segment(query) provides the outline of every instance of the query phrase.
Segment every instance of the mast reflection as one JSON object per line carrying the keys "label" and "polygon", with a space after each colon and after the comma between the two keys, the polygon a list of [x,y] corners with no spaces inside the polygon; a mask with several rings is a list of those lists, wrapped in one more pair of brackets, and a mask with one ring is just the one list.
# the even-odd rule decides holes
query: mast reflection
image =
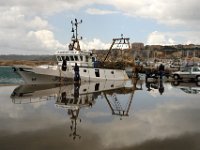
{"label": "mast reflection", "polygon": [[[112,115],[120,116],[120,120],[124,116],[128,116],[131,105],[133,98],[135,90],[142,90],[142,82],[138,82],[137,78],[132,80],[133,81],[129,81],[128,87],[127,85],[127,81],[117,81],[93,82],[89,82],[77,83],[65,85],[22,85],[18,87],[12,92],[11,97],[13,104],[23,104],[27,103],[40,102],[46,100],[55,100],[55,107],[65,109],[70,118],[70,131],[69,135],[73,140],[77,139],[81,139],[81,135],[78,132],[78,126],[81,122],[81,118],[79,116],[81,109],[87,108],[91,108],[94,106],[98,96],[103,95],[111,111]],[[125,103],[125,98],[121,99],[119,95],[125,95],[130,94],[130,96],[127,100],[126,106],[124,108],[121,102]]]}
{"label": "mast reflection", "polygon": [[[136,78],[134,78],[130,81],[132,81],[132,86],[128,88],[127,87],[121,88],[111,92],[104,92],[104,96],[112,113],[112,115],[115,115],[120,117],[120,120],[122,120],[122,117],[128,117],[129,115],[129,111],[131,106],[135,91],[138,90],[143,90],[142,85],[142,81],[138,82],[138,79]],[[123,99],[123,101],[126,101],[124,108],[120,102],[120,99],[116,96],[121,94],[125,95],[130,94],[129,98],[127,99]],[[137,87],[137,86],[139,82],[140,87]],[[109,99],[107,95],[111,95]]]}
{"label": "mast reflection", "polygon": [[[77,127],[78,123],[81,123],[81,118],[79,118],[79,113],[81,108],[86,107],[92,107],[92,106],[95,102],[95,100],[93,96],[93,93],[87,93],[83,94],[82,92],[80,93],[80,88],[81,84],[79,83],[74,83],[73,86],[73,92],[71,91],[70,93],[66,88],[66,90],[61,92],[57,98],[56,103],[55,103],[58,108],[62,108],[67,109],[68,114],[70,117],[71,122],[70,129],[71,133],[68,135],[74,140],[78,138],[79,139],[81,139],[81,135],[79,133],[78,135]],[[81,89],[83,92],[87,92],[88,91],[87,84],[85,87],[83,84],[83,86]]]}

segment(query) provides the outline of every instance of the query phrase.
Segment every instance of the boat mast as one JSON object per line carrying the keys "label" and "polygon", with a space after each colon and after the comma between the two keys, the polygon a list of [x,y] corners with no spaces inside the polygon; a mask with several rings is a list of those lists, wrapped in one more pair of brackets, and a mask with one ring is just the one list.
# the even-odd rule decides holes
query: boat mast
{"label": "boat mast", "polygon": [[80,40],[82,39],[82,36],[79,40],[78,35],[78,25],[82,23],[82,20],[81,20],[78,22],[76,18],[75,21],[71,21],[72,26],[72,30],[70,31],[74,34],[72,34],[72,38],[71,39],[72,43],[69,44],[69,50],[74,50],[74,49],[78,51],[81,51],[79,41]]}

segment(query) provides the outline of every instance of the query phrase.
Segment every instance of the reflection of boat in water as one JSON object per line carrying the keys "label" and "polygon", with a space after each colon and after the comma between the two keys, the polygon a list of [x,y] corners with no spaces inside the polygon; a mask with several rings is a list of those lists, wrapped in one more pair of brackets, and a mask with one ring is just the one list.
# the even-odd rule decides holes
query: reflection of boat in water
{"label": "reflection of boat in water", "polygon": [[[23,85],[16,88],[11,95],[14,104],[21,104],[25,103],[32,102],[31,99],[38,99],[38,101],[46,99],[46,100],[53,99],[57,102],[55,102],[55,107],[63,109],[67,111],[71,121],[70,128],[71,131],[70,136],[74,139],[82,137],[77,133],[77,126],[81,119],[79,118],[80,110],[86,108],[91,108],[95,103],[95,101],[99,95],[104,95],[106,100],[113,115],[117,115],[121,117],[124,116],[128,116],[128,112],[129,112],[133,96],[135,90],[142,89],[142,86],[137,89],[136,83],[137,85],[137,80],[133,80],[132,83],[129,81],[116,81],[94,82],[84,82],[80,84],[76,83],[67,85],[59,85],[53,84],[47,85]],[[121,94],[130,94],[130,98],[129,98],[125,109],[123,109],[119,99],[116,96]],[[126,99],[120,99],[125,103]]]}
{"label": "reflection of boat in water", "polygon": [[141,88],[137,88],[136,83],[137,85],[137,80],[133,79],[131,83],[131,80],[125,81],[115,81],[93,82],[84,82],[80,84],[78,83],[70,84],[66,85],[52,84],[47,84],[21,85],[14,89],[14,90],[11,95],[11,98],[14,104],[19,104],[36,102],[40,102],[40,101],[53,99],[56,100],[55,106],[62,108],[71,108],[75,109],[80,108],[86,106],[92,106],[94,103],[94,99],[96,99],[100,94],[101,96],[103,92],[106,97],[106,95],[127,94],[131,93],[137,89],[142,89],[142,83],[140,84]]}
{"label": "reflection of boat in water", "polygon": [[24,103],[22,102],[27,100],[25,99],[42,99],[54,96],[54,97],[58,97],[66,95],[70,98],[70,97],[73,98],[74,96],[74,92],[78,90],[77,89],[78,87],[79,96],[81,96],[93,94],[98,93],[103,91],[117,89],[125,86],[126,82],[124,81],[106,81],[102,82],[84,82],[80,84],[76,83],[72,84],[61,85],[57,84],[43,84],[25,85],[21,85],[14,89],[14,90],[11,95],[11,99],[12,98],[14,103]]}
{"label": "reflection of boat in water", "polygon": [[[143,90],[142,85],[143,84],[142,82],[138,82],[137,78],[136,80],[132,80],[132,87],[128,88],[121,89],[119,90],[114,90],[116,91],[109,93],[111,92],[105,92],[103,93],[106,100],[112,113],[112,115],[115,115],[120,117],[120,119],[121,121],[122,117],[127,117],[129,116],[129,112],[132,102],[134,94],[136,90]],[[129,93],[129,97],[126,99],[119,99],[120,95],[126,95],[124,94],[128,95]],[[139,85],[141,87],[138,87],[138,83]]]}
{"label": "reflection of boat in water", "polygon": [[[82,81],[86,81],[115,80],[127,80],[128,76],[124,68],[106,67],[105,64],[105,60],[102,62],[97,61],[96,56],[91,52],[87,51],[83,51],[80,49],[79,40],[78,36],[77,29],[79,23],[75,18],[75,22],[72,21],[72,42],[69,46],[69,50],[60,50],[56,52],[57,65],[45,65],[33,67],[34,66],[24,66],[26,65],[17,66],[19,65],[13,66],[14,71],[20,75],[24,80],[26,83],[31,84],[44,84],[66,82],[73,82],[74,78],[78,77],[76,80],[80,80],[79,79],[79,74]],[[113,46],[121,44],[120,45],[124,44],[129,46],[130,49],[129,38],[125,38],[121,37],[121,38],[114,39],[109,51],[112,50]],[[75,69],[76,63],[79,67],[79,73],[77,73]]]}
{"label": "reflection of boat in water", "polygon": [[188,94],[200,94],[200,82],[190,82],[178,81],[174,81],[170,83],[172,84],[171,85],[174,87],[179,89],[184,92]]}
{"label": "reflection of boat in water", "polygon": [[11,100],[12,98],[13,103],[17,104],[30,103],[39,102],[52,99],[55,99],[57,95],[58,92],[59,94],[59,86],[55,84],[41,84],[37,85],[21,85],[14,89],[14,90],[11,95]]}

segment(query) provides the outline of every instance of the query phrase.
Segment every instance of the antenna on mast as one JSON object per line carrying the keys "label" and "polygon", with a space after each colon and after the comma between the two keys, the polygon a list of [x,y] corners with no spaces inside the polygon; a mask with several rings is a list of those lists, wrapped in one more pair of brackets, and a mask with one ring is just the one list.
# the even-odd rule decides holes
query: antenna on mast
{"label": "antenna on mast", "polygon": [[81,49],[80,48],[79,39],[80,41],[82,38],[81,36],[80,39],[78,37],[78,25],[82,23],[82,20],[78,21],[75,17],[75,20],[73,21],[71,21],[72,27],[72,31],[71,29],[72,34],[72,38],[71,39],[72,43],[69,44],[69,50],[73,50],[74,49],[80,51]]}

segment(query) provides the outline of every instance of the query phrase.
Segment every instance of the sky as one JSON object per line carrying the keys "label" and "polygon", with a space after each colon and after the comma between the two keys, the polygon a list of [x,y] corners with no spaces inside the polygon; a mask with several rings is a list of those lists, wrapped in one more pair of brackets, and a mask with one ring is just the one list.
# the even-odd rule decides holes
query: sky
{"label": "sky", "polygon": [[32,54],[53,54],[58,50],[67,48],[72,36],[71,29],[71,20],[78,19],[84,21],[79,26],[79,35],[83,37],[81,43],[81,47],[83,50],[96,49],[107,49],[111,44],[113,38],[121,37],[121,33],[125,37],[129,37],[131,43],[136,42],[141,42],[147,45],[158,45],[195,44],[200,44],[200,12],[199,14],[200,5],[199,0],[133,0],[52,0],[0,0],[0,55],[5,54],[21,54],[25,55]]}

